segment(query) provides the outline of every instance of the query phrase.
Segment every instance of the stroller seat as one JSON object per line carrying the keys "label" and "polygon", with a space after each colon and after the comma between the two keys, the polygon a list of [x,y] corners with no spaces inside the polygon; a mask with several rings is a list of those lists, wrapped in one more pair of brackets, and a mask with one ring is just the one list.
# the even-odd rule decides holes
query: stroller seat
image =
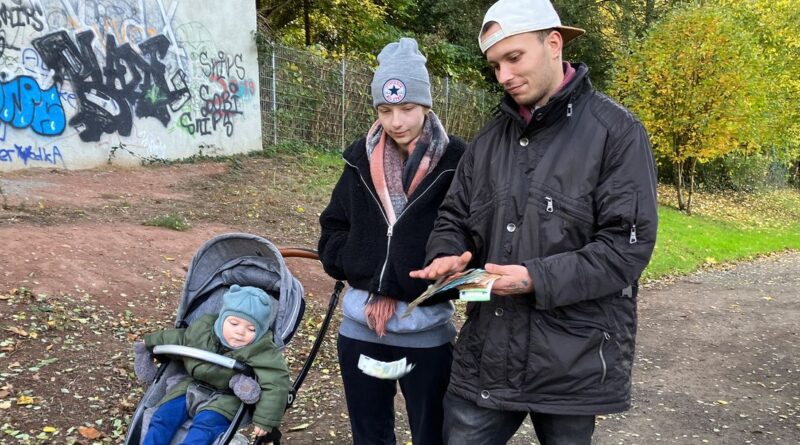
{"label": "stroller seat", "polygon": [[[223,294],[234,284],[259,287],[277,299],[278,304],[275,319],[271,326],[276,346],[282,350],[291,339],[299,326],[305,309],[304,292],[302,285],[288,270],[280,250],[265,238],[245,233],[231,233],[218,236],[206,242],[193,257],[188,269],[176,318],[175,327],[185,328],[202,315],[220,312]],[[172,379],[186,374],[181,361],[173,358],[184,356],[198,358],[245,373],[249,367],[227,357],[187,347],[166,345],[156,347],[153,352],[163,361],[154,380],[146,391],[132,418],[125,445],[139,445],[145,436],[147,427],[159,401],[163,398]],[[287,409],[311,365],[323,338],[343,285],[338,281],[325,318],[314,346],[299,377],[295,381],[287,402]],[[248,425],[251,421],[252,407],[242,403],[228,430],[216,440],[213,444],[245,444],[250,442],[243,436],[236,433],[239,427]],[[180,443],[192,422],[188,419],[173,439],[172,443]],[[269,439],[279,444],[280,433],[275,428]],[[306,250],[304,257],[316,258],[315,252]]]}

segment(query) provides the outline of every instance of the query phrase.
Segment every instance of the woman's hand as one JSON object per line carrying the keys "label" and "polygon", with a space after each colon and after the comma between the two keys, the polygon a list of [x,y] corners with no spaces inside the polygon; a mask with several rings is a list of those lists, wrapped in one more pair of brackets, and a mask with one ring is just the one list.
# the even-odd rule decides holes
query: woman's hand
{"label": "woman's hand", "polygon": [[396,304],[396,300],[392,298],[383,296],[374,296],[367,304],[364,310],[369,328],[374,329],[380,338],[386,335],[386,326],[388,322],[395,313]]}

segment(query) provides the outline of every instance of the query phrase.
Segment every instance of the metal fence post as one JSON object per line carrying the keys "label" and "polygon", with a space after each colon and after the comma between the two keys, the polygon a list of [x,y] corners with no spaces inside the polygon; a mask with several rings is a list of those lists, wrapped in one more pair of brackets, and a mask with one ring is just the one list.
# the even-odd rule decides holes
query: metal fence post
{"label": "metal fence post", "polygon": [[346,99],[346,61],[343,56],[341,66],[341,77],[342,81],[341,100],[342,105],[341,118],[341,149],[344,150],[346,141],[345,138],[345,113],[347,109],[345,101]]}
{"label": "metal fence post", "polygon": [[276,67],[275,46],[271,44],[271,65],[272,71],[271,75],[272,97],[273,130],[273,144],[277,146],[278,140],[278,135],[277,131],[278,126],[277,103],[277,96]]}
{"label": "metal fence post", "polygon": [[445,113],[444,120],[445,122],[444,125],[446,129],[450,125],[449,118],[449,76],[445,76]]}

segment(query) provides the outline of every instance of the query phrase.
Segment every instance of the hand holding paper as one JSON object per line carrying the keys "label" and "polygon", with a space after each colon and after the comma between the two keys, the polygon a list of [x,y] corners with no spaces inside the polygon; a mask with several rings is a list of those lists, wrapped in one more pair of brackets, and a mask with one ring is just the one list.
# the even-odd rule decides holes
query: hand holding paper
{"label": "hand holding paper", "polygon": [[429,298],[435,295],[453,288],[458,288],[460,291],[460,298],[467,301],[488,301],[490,296],[493,283],[502,276],[498,274],[490,273],[483,269],[472,269],[470,270],[441,278],[435,283],[429,286],[427,290],[409,304],[406,310],[402,316],[404,318],[410,315],[414,308]]}

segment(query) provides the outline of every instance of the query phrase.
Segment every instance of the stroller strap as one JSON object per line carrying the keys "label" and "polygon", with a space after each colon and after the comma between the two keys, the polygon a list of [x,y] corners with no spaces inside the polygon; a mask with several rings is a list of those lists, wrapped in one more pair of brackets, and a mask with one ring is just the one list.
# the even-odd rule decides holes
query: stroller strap
{"label": "stroller strap", "polygon": [[219,395],[233,394],[232,391],[226,390],[218,390],[202,382],[194,381],[188,385],[186,393],[186,407],[190,418],[194,418],[197,412],[199,412],[215,399]]}

